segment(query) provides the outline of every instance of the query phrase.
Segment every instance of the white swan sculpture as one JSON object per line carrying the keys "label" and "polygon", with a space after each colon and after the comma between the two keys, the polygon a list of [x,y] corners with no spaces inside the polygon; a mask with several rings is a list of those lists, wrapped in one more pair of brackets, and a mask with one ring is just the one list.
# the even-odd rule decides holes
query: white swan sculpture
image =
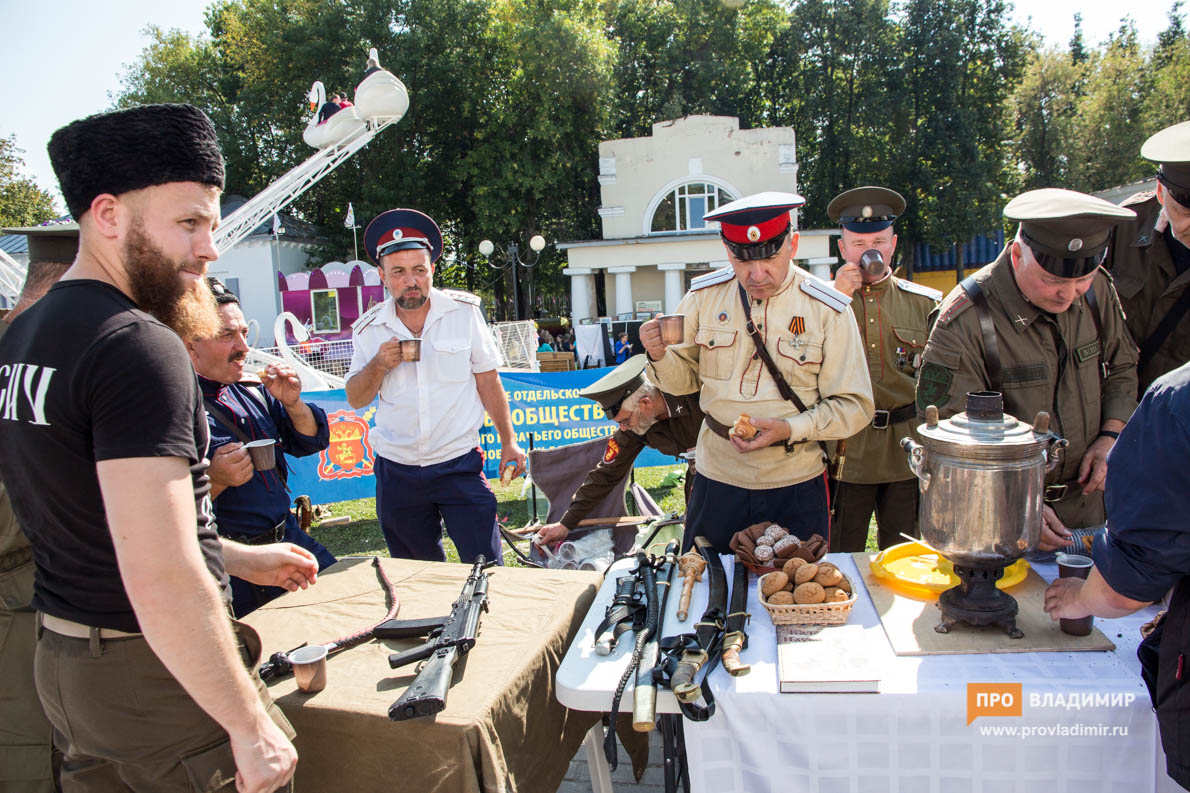
{"label": "white swan sculpture", "polygon": [[339,143],[361,130],[365,125],[354,107],[343,108],[322,123],[318,122],[319,111],[326,101],[325,87],[321,81],[314,81],[308,96],[313,114],[303,134],[303,140],[312,147],[320,149]]}
{"label": "white swan sculpture", "polygon": [[409,106],[409,97],[407,88],[399,78],[380,67],[377,48],[369,49],[368,67],[378,69],[365,77],[356,88],[354,102],[360,118],[392,117],[395,122],[404,116]]}
{"label": "white swan sculpture", "polygon": [[302,382],[302,391],[321,391],[344,387],[341,382],[329,383],[325,375],[302,361],[294,354],[288,345],[286,337],[286,324],[299,343],[309,341],[310,335],[299,319],[293,313],[286,311],[277,316],[274,325],[274,334],[279,356],[297,372]]}

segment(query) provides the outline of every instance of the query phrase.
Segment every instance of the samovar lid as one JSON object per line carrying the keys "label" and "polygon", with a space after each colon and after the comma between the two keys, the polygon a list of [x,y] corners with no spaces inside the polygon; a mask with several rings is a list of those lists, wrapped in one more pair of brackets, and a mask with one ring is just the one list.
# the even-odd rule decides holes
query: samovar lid
{"label": "samovar lid", "polygon": [[939,422],[936,418],[936,410],[927,410],[927,422],[918,426],[918,431],[924,438],[961,447],[1011,447],[1034,446],[1049,439],[1048,416],[1040,413],[1037,424],[1042,424],[1041,416],[1045,416],[1045,427],[1036,427],[1003,412],[1003,396],[996,391],[968,392],[965,411]]}

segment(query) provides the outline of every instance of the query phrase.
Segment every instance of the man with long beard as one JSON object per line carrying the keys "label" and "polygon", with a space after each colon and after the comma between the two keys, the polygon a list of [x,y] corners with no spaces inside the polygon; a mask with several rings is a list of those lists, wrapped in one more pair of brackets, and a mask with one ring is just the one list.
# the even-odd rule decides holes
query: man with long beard
{"label": "man with long beard", "polygon": [[67,204],[80,226],[80,250],[72,267],[41,301],[16,319],[0,343],[0,471],[32,546],[36,572],[33,603],[42,621],[34,665],[38,692],[63,745],[63,790],[189,791],[195,779],[205,791],[235,784],[239,791],[273,791],[290,780],[296,763],[292,729],[254,672],[261,645],[253,630],[228,620],[228,572],[263,585],[305,586],[316,577],[316,563],[286,545],[254,547],[219,541],[211,517],[206,455],[208,432],[197,381],[181,339],[211,334],[219,325],[204,277],[207,263],[217,257],[213,242],[224,170],[213,127],[203,112],[189,105],[155,105],[87,118],[56,131],[48,149]]}

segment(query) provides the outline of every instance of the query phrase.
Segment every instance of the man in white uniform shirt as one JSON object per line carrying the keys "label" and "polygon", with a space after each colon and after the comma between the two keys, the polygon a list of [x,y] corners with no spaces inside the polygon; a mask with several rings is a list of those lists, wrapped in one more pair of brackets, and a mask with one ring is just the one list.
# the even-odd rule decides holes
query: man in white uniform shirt
{"label": "man in white uniform shirt", "polygon": [[[365,248],[378,265],[390,298],[362,315],[353,326],[353,357],[346,385],[347,400],[357,410],[379,396],[379,405],[370,438],[376,455],[377,513],[391,556],[443,562],[442,523],[456,545],[461,561],[470,562],[481,554],[488,559],[500,559],[500,541],[496,523],[496,498],[483,474],[483,455],[477,437],[486,410],[501,438],[501,471],[513,464],[514,475],[523,472],[525,456],[515,441],[507,398],[497,373],[498,352],[479,309],[479,298],[464,292],[432,288],[434,265],[442,251],[442,236],[435,222],[421,211],[395,208],[376,217],[365,230]],[[401,340],[420,339],[420,359],[412,360],[411,351],[402,352]]]}

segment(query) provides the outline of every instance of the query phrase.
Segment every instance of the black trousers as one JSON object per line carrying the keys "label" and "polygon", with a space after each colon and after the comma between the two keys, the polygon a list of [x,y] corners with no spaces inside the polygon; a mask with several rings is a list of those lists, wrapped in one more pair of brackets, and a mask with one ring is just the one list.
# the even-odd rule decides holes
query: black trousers
{"label": "black trousers", "polygon": [[780,488],[751,490],[721,483],[696,473],[690,496],[682,545],[683,550],[691,549],[695,536],[705,536],[719,554],[732,553],[728,543],[736,532],[763,521],[773,521],[801,539],[806,539],[816,533],[829,540],[830,526],[825,473],[804,482]]}
{"label": "black trousers", "polygon": [[830,548],[831,552],[861,552],[865,550],[872,514],[876,514],[878,548],[883,549],[905,541],[901,533],[918,538],[917,519],[919,493],[918,480],[914,478],[895,482],[872,484],[858,484],[832,481],[834,515]]}

